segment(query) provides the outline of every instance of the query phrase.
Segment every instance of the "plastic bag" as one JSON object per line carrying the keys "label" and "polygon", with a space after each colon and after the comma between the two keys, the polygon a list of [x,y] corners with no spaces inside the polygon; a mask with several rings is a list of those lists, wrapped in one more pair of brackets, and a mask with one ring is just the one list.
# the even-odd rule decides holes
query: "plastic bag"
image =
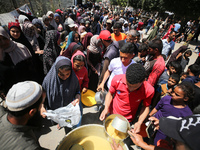
{"label": "plastic bag", "polygon": [[48,112],[44,113],[47,117],[47,119],[50,119],[59,124],[60,127],[67,127],[72,128],[73,126],[78,124],[80,120],[81,116],[81,114],[79,104],[76,104],[74,107],[71,102],[70,104],[67,105],[67,106],[59,108],[55,110],[48,110],[46,111]]}

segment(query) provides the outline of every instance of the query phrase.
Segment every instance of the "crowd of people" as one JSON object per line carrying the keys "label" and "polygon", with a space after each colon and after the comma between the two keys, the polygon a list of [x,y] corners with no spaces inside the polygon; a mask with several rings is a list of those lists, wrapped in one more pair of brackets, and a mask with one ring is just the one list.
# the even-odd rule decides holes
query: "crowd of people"
{"label": "crowd of people", "polygon": [[[66,9],[65,11],[58,9],[55,12],[49,11],[43,16],[38,18],[25,13],[17,9],[20,15],[17,21],[9,22],[7,26],[0,27],[0,94],[3,107],[0,107],[0,144],[3,149],[41,149],[38,143],[29,127],[32,123],[36,116],[40,115],[45,118],[44,112],[66,106],[71,103],[74,105],[79,105],[82,113],[81,94],[86,93],[88,89],[95,92],[107,90],[108,92],[105,98],[105,105],[101,111],[99,118],[102,122],[109,114],[119,114],[125,117],[134,127],[130,132],[132,141],[137,145],[145,149],[151,149],[164,147],[173,149],[171,142],[167,137],[168,136],[183,143],[190,149],[198,149],[198,144],[191,140],[185,134],[190,131],[190,124],[195,120],[195,126],[191,130],[192,133],[187,135],[198,141],[200,137],[197,133],[200,133],[199,125],[200,115],[200,101],[198,96],[200,95],[200,55],[194,64],[190,64],[186,72],[185,68],[189,63],[192,52],[188,46],[190,42],[195,39],[197,43],[200,30],[200,22],[189,20],[185,26],[181,25],[181,20],[174,20],[172,16],[164,18],[147,13],[141,10],[135,11],[130,11],[126,9],[118,12],[112,8],[105,8],[99,9],[99,7],[87,8],[83,8],[78,5]],[[153,120],[157,129],[158,129],[155,135],[151,137],[153,140],[152,146],[145,143],[140,135],[141,127],[149,118]],[[184,120],[185,116],[191,118],[188,125],[187,131],[182,132],[180,121],[173,121],[167,117],[172,116]],[[173,52],[175,44],[181,42],[184,44]],[[120,146],[114,142],[113,149],[120,149]],[[147,38],[143,38],[145,34],[149,34]],[[178,134],[173,136],[173,131]],[[80,122],[77,126],[81,126],[81,119]]]}

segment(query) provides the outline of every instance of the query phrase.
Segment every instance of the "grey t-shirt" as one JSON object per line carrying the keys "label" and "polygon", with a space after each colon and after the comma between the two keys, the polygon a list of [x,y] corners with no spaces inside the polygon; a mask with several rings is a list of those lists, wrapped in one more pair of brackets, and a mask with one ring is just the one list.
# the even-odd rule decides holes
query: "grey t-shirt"
{"label": "grey t-shirt", "polygon": [[104,59],[107,58],[108,58],[110,62],[113,58],[119,57],[119,45],[117,41],[113,41],[107,48],[107,49],[103,57]]}

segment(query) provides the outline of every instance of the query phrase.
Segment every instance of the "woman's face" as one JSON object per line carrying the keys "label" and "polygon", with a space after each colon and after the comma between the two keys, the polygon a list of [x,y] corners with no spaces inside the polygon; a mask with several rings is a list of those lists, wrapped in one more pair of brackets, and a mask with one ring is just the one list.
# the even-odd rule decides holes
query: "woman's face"
{"label": "woman's face", "polygon": [[76,33],[74,36],[74,42],[78,43],[79,41],[79,35]]}
{"label": "woman's face", "polygon": [[45,25],[48,26],[49,26],[50,22],[49,23],[49,19],[46,19],[44,22]]}
{"label": "woman's face", "polygon": [[10,39],[8,39],[5,37],[1,35],[0,36],[0,47],[3,49],[5,49],[9,47],[10,45]]}
{"label": "woman's face", "polygon": [[52,20],[53,20],[54,15],[52,14],[51,13],[48,17],[50,22]]}
{"label": "woman's face", "polygon": [[57,15],[55,18],[55,22],[58,23],[60,22],[60,19]]}
{"label": "woman's face", "polygon": [[14,27],[10,29],[10,34],[14,39],[18,39],[19,38],[21,34],[20,30],[16,27]]}
{"label": "woman's face", "polygon": [[71,70],[59,69],[58,73],[58,77],[63,80],[66,80],[68,77],[69,79],[69,77],[71,74]]}

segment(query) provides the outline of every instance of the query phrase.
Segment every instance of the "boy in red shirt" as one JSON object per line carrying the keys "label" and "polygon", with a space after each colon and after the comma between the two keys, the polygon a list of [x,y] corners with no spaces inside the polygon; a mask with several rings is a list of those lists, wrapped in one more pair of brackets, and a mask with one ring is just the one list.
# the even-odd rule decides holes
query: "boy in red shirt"
{"label": "boy in red shirt", "polygon": [[147,116],[149,112],[149,107],[154,94],[154,88],[146,81],[145,80],[146,75],[144,67],[140,64],[131,64],[127,69],[126,74],[117,75],[113,78],[108,94],[106,95],[105,102],[105,107],[100,116],[100,120],[103,121],[108,113],[113,114],[119,114],[123,116],[128,119],[129,123],[133,121],[136,115],[136,113],[141,102],[142,101],[143,101],[143,105],[138,120],[134,125],[134,129],[135,133],[141,132],[140,131],[140,129],[141,125]]}

